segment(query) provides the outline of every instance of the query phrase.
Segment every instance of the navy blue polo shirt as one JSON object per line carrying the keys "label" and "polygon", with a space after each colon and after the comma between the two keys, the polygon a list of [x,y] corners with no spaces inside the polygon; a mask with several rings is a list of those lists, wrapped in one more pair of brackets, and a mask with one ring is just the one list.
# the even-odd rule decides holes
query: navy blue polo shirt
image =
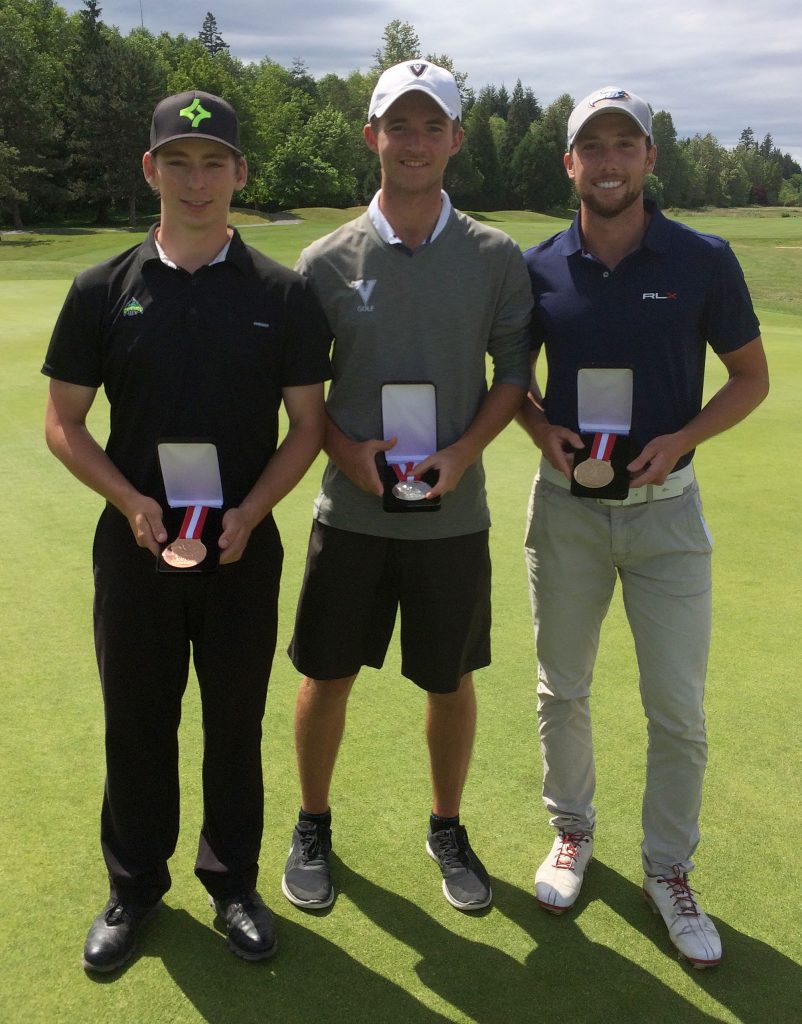
{"label": "navy blue polo shirt", "polygon": [[[721,355],[738,349],[759,335],[759,325],[740,266],[728,243],[717,236],[702,234],[664,217],[652,202],[645,202],[651,218],[640,249],[628,256],[612,271],[583,250],[578,214],[571,227],[524,253],[532,284],[535,302],[531,328],[533,349],[538,350],[545,344],[548,367],[545,407],[549,422],[578,431],[577,372],[583,366],[625,366],[633,369],[632,449],[637,454],[650,439],[679,430],[701,411],[706,345]],[[692,451],[677,462],[677,469],[691,461]]]}
{"label": "navy blue polo shirt", "polygon": [[238,505],[250,490],[278,445],[278,412],[282,388],[313,384],[330,378],[329,352],[331,331],[306,279],[244,244],[235,231],[225,259],[191,273],[163,264],[155,247],[155,226],[143,243],[78,275],[69,291],[52,336],[42,372],[55,379],[92,388],[104,387],[110,404],[110,432],[106,450],[112,461],[139,491],[165,503],[156,445],[161,439],[204,439],[217,443],[225,507]]}

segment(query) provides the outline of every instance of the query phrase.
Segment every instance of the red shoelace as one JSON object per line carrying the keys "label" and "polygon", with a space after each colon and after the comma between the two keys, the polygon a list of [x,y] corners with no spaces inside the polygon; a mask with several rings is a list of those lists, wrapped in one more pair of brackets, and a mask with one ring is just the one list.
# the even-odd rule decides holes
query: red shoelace
{"label": "red shoelace", "polygon": [[576,859],[580,853],[580,847],[582,842],[588,839],[588,833],[580,832],[571,833],[565,832],[561,833],[562,841],[558,852],[555,859],[555,868],[573,869]]}

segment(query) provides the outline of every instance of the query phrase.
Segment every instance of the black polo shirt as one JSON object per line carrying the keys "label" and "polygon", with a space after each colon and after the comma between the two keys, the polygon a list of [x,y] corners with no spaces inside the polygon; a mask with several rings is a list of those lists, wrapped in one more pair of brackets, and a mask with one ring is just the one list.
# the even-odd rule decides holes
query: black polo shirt
{"label": "black polo shirt", "polygon": [[155,226],[143,243],[78,275],[69,291],[52,336],[42,372],[58,380],[94,388],[104,386],[110,405],[110,432],[106,450],[112,461],[137,489],[164,504],[164,493],[156,447],[160,439],[209,440],[217,444],[226,507],[240,504],[277,448],[281,388],[317,383],[330,377],[329,351],[331,332],[307,282],[299,275],[244,244],[235,230],[226,259],[191,273],[163,264],[155,247]]}
{"label": "black polo shirt", "polygon": [[[578,431],[577,370],[585,366],[627,366],[633,369],[632,447],[637,452],[654,437],[676,432],[696,416],[701,409],[707,344],[720,354],[735,351],[759,335],[759,326],[740,265],[725,239],[697,232],[663,216],[653,203],[645,204],[652,217],[639,250],[627,257],[613,270],[583,251],[578,215],[571,227],[524,253],[535,297],[531,331],[534,349],[545,345],[548,368],[545,407],[549,422]],[[691,461],[691,452],[678,462],[677,469]]]}

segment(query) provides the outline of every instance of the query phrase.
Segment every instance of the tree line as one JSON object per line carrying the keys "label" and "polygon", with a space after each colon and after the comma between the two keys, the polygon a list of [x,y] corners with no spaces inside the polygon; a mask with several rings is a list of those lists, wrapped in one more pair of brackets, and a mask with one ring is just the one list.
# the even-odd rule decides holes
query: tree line
{"label": "tree line", "polygon": [[[369,70],[314,78],[300,58],[288,68],[267,57],[250,64],[233,57],[210,11],[196,36],[157,34],[138,27],[125,36],[103,22],[98,0],[84,0],[82,9],[70,15],[53,0],[0,0],[0,221],[16,226],[74,216],[91,216],[98,224],[125,213],[130,223],[156,207],[139,170],[152,110],[162,96],[194,88],[222,95],[237,108],[251,176],[239,202],[264,210],[317,206],[345,207],[366,203],[378,185],[378,167],[361,134],[371,93],[381,70],[405,59],[426,58],[453,70],[463,95],[464,146],[448,166],[447,187],[455,203],[465,209],[525,209],[556,212],[576,204],[573,189],[562,168],[567,121],[575,100],[566,93],[543,108],[531,88],[517,81],[510,92],[503,84],[474,90],[447,54],[423,54],[415,27],[398,19],[387,24]],[[669,111],[653,114],[658,161],[646,189],[661,205],[690,208],[758,204],[802,205],[802,167],[774,146],[770,133],[759,140],[751,127],[745,128],[735,149],[727,150],[710,134],[679,140]]]}

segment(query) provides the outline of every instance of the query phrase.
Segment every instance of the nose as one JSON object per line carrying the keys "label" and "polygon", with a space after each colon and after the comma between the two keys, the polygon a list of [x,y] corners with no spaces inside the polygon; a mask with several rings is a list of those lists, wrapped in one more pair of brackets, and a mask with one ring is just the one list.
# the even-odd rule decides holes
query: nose
{"label": "nose", "polygon": [[605,169],[616,168],[617,166],[618,149],[614,146],[606,146],[602,149],[601,156],[601,166]]}
{"label": "nose", "polygon": [[205,183],[205,174],[203,168],[199,167],[190,167],[188,172],[187,181],[188,186],[193,189],[199,189],[203,187]]}
{"label": "nose", "polygon": [[407,134],[406,141],[406,148],[411,151],[419,151],[422,147],[423,133],[412,128]]}

